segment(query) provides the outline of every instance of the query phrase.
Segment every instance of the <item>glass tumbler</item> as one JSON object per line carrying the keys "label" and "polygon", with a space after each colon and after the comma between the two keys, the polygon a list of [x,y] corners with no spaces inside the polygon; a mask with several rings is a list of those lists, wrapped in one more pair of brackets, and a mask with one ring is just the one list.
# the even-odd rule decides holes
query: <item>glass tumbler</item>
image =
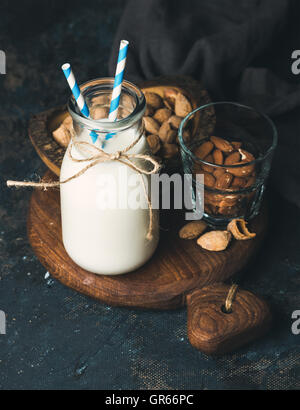
{"label": "glass tumbler", "polygon": [[[217,102],[201,106],[193,111],[184,118],[179,129],[179,139],[184,173],[192,175],[193,198],[195,199],[198,187],[204,188],[204,211],[203,218],[212,225],[224,225],[234,218],[242,218],[249,220],[259,213],[265,187],[271,166],[272,157],[277,143],[277,131],[272,119],[250,107],[235,102]],[[186,140],[184,136],[187,129],[193,133],[193,138]],[[200,183],[197,174],[203,174],[204,178]],[[212,132],[207,133],[208,127]],[[210,127],[205,123],[209,121]],[[200,117],[200,121],[195,120]]]}

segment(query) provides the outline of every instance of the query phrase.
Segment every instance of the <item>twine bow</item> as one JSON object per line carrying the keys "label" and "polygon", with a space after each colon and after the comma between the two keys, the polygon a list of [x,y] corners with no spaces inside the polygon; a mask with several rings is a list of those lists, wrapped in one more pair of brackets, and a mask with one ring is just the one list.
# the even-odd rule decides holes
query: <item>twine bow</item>
{"label": "twine bow", "polygon": [[[7,186],[13,186],[17,187],[20,186],[27,186],[45,189],[50,188],[57,187],[81,176],[89,169],[100,163],[111,161],[117,161],[133,169],[140,175],[145,195],[149,209],[149,226],[146,238],[151,241],[153,234],[153,210],[150,198],[149,198],[143,177],[143,175],[150,175],[158,172],[161,167],[160,163],[150,155],[144,154],[128,154],[128,151],[134,147],[140,140],[143,135],[143,129],[138,137],[128,146],[124,150],[113,153],[108,153],[101,149],[87,142],[74,140],[74,136],[72,133],[72,140],[68,147],[68,154],[72,161],[82,163],[88,163],[83,169],[70,177],[62,181],[53,181],[47,182],[43,181],[39,182],[23,181],[15,181],[7,180]],[[90,155],[90,156],[83,159],[77,159],[72,156],[72,147],[87,147],[95,152]],[[144,167],[138,166],[133,160],[142,160],[146,163],[150,163],[152,165],[152,169],[148,170]]]}

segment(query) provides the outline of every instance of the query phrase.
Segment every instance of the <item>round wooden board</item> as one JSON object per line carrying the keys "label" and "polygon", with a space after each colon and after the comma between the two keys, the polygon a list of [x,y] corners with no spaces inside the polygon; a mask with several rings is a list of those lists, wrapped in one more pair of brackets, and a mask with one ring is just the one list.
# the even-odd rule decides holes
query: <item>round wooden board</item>
{"label": "round wooden board", "polygon": [[[204,286],[227,279],[243,268],[258,248],[263,238],[267,223],[267,215],[265,210],[249,224],[251,230],[257,233],[256,239],[245,241],[232,241],[228,249],[221,252],[212,252],[201,249],[194,240],[183,240],[178,237],[178,230],[184,223],[184,216],[176,211],[161,211],[161,224],[163,228],[158,248],[151,260],[141,268],[131,273],[117,276],[101,276],[86,271],[75,264],[67,254],[62,243],[61,228],[59,190],[51,190],[44,191],[37,190],[32,193],[28,217],[28,234],[30,242],[39,260],[54,277],[70,288],[112,305],[146,308],[169,309],[176,308],[184,305],[186,301],[186,295]],[[56,178],[49,170],[44,178],[52,180]]]}

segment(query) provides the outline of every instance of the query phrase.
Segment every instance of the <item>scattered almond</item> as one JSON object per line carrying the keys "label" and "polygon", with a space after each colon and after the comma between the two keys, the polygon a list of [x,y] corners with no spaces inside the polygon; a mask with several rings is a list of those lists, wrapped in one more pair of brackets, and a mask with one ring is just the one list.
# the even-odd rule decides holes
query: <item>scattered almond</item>
{"label": "scattered almond", "polygon": [[254,238],[256,235],[256,233],[251,233],[247,228],[247,222],[243,219],[234,219],[227,225],[227,230],[232,233],[233,236],[238,240],[246,240]]}
{"label": "scattered almond", "polygon": [[179,237],[183,239],[194,239],[198,237],[207,229],[207,225],[204,221],[200,220],[201,221],[193,221],[188,223],[181,228],[179,232]]}
{"label": "scattered almond", "polygon": [[227,231],[211,231],[204,234],[198,238],[197,243],[200,246],[204,249],[211,251],[222,251],[226,249],[230,242],[231,238],[231,233]]}

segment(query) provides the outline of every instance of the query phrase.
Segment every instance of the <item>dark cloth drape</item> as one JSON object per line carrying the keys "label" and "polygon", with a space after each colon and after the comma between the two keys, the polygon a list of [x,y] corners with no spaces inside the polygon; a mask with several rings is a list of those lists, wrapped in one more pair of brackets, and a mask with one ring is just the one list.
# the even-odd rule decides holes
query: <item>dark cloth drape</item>
{"label": "dark cloth drape", "polygon": [[238,101],[255,107],[268,114],[274,119],[279,130],[280,137],[272,171],[272,184],[287,198],[300,206],[300,100],[300,76],[294,75],[291,70],[292,61],[291,54],[294,49],[300,49],[300,2],[295,0],[132,0],[127,2],[116,36],[109,64],[110,75],[114,75],[116,58],[120,39],[124,38],[130,41],[126,70],[126,78],[134,82],[146,79],[151,79],[160,75],[177,74],[189,75],[202,82],[209,92],[213,100],[225,100]]}

